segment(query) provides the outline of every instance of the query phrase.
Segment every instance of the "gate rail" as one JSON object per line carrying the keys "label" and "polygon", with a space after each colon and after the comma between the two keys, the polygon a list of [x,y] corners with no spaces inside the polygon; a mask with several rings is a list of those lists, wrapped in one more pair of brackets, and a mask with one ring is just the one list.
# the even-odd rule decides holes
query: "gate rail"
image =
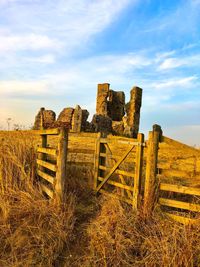
{"label": "gate rail", "polygon": [[[97,139],[96,145],[95,160],[95,172],[94,189],[97,192],[111,195],[111,196],[133,205],[133,206],[137,210],[139,203],[142,172],[143,150],[145,145],[144,140],[144,134],[138,134],[137,139],[121,138],[113,136],[109,136],[106,138],[102,138],[99,132]],[[123,154],[118,160],[111,156],[113,166],[109,168],[106,161],[108,156],[108,154],[112,154],[109,144],[114,141],[117,144],[127,145],[129,146]],[[120,164],[123,163],[134,148],[136,148],[135,157],[135,165],[134,172],[127,171],[119,169]],[[108,191],[103,188],[107,184],[119,188],[123,190],[122,192],[126,191],[128,197],[126,197],[123,192],[122,196],[113,193]],[[128,177],[127,176],[133,179],[133,185],[127,185],[124,177]],[[119,175],[120,182],[111,180],[111,176],[115,174]]]}
{"label": "gate rail", "polygon": [[[59,202],[63,202],[65,197],[66,175],[67,149],[68,135],[67,129],[63,127],[64,128],[60,128],[36,131],[41,137],[41,147],[37,147],[37,173],[40,178],[40,185],[43,192],[51,199],[55,199]],[[48,146],[47,140],[48,136],[53,136],[58,136],[57,146],[56,148]],[[53,156],[53,161],[51,160]]]}

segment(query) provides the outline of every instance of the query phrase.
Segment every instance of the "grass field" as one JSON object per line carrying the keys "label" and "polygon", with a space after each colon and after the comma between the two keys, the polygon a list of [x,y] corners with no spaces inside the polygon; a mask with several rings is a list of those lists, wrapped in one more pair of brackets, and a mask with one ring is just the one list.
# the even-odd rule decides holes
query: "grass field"
{"label": "grass field", "polygon": [[[27,132],[0,132],[0,248],[0,267],[31,266],[84,266],[159,266],[200,266],[200,223],[195,226],[184,226],[174,222],[165,217],[158,206],[150,219],[145,219],[141,213],[135,214],[131,207],[114,199],[100,196],[96,197],[88,187],[85,180],[76,179],[76,172],[70,174],[66,203],[60,206],[53,202],[47,201],[41,193],[38,181],[35,172],[36,168],[35,161],[36,157],[35,148],[39,142],[37,137]],[[199,158],[195,161],[189,158],[185,159],[187,154],[175,151],[171,163],[173,168],[178,161],[185,166],[184,159],[191,163],[191,169],[198,174]],[[166,153],[160,149],[163,162],[171,153]],[[199,184],[198,179],[195,179],[197,187]]]}

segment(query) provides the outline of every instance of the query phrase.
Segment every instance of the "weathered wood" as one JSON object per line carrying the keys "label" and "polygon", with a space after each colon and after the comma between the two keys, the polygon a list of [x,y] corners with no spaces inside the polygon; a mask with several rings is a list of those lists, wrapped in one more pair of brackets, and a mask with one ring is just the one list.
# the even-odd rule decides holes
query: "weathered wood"
{"label": "weathered wood", "polygon": [[142,173],[143,155],[143,145],[142,145],[144,142],[144,135],[140,133],[139,133],[137,137],[138,141],[138,143],[136,153],[136,162],[134,178],[134,183],[133,200],[133,207],[136,211],[139,207],[139,197],[141,190],[141,185]]}
{"label": "weathered wood", "polygon": [[200,196],[200,188],[190,187],[180,185],[176,185],[172,184],[161,183],[160,186],[160,190],[174,192],[186,194]]}
{"label": "weathered wood", "polygon": [[[114,171],[116,172],[114,173],[118,174],[122,184],[125,185],[126,185],[126,184],[125,180],[123,176],[129,176],[129,174],[133,175],[131,174],[133,173],[128,173],[128,172],[121,170],[118,169]],[[114,165],[117,161],[118,160],[114,158],[113,155],[112,150],[111,152],[110,145],[108,144],[106,144],[107,149],[110,154],[111,158],[110,158],[114,163]],[[131,197],[132,199],[132,195],[131,192],[127,191],[127,193],[130,199]],[[124,190],[121,190],[121,193],[124,198],[125,194]],[[108,160],[109,160],[109,156],[107,155]]]}
{"label": "weathered wood", "polygon": [[85,132],[76,133],[70,132],[68,135],[68,139],[71,140],[73,138],[83,138],[83,137],[87,138],[91,138],[95,139],[97,138],[99,133],[95,133]]}
{"label": "weathered wood", "polygon": [[124,154],[118,162],[117,162],[106,176],[104,180],[105,181],[103,181],[99,184],[97,188],[97,193],[107,181],[119,166],[125,159],[133,148],[133,146],[131,146]]}
{"label": "weathered wood", "polygon": [[105,157],[106,159],[106,153],[100,153],[100,157]]}
{"label": "weathered wood", "polygon": [[155,197],[156,183],[157,167],[158,153],[159,143],[161,132],[161,128],[153,131],[149,132],[148,146],[146,164],[146,175],[145,179],[144,196],[144,215],[148,217],[151,213],[154,207]]}
{"label": "weathered wood", "polygon": [[107,195],[113,198],[120,200],[129,204],[132,204],[132,199],[129,199],[118,195],[105,191],[107,190],[102,189],[101,188],[99,192],[103,194]]}
{"label": "weathered wood", "polygon": [[67,153],[68,134],[66,127],[65,129],[64,127],[60,129],[60,131],[58,143],[58,147],[57,166],[56,178],[55,189],[56,199],[60,202],[64,202],[65,198],[65,190],[67,181],[66,180],[66,171]]}
{"label": "weathered wood", "polygon": [[37,161],[36,161],[38,165],[39,165],[46,168],[55,172],[57,171],[57,166],[51,163],[41,160],[37,159]]}
{"label": "weathered wood", "polygon": [[53,129],[47,129],[39,130],[35,130],[34,133],[40,135],[58,135],[59,133],[59,129],[57,128]]}
{"label": "weathered wood", "polygon": [[181,201],[174,200],[163,198],[159,198],[159,204],[170,207],[172,207],[176,208],[183,209],[196,212],[200,212],[200,205],[198,204],[189,203]]}
{"label": "weathered wood", "polygon": [[[46,148],[47,144],[47,137],[48,136],[45,135],[41,136],[41,146],[42,148]],[[46,155],[44,154],[39,154],[38,157],[39,160],[45,161],[46,159]],[[42,171],[46,170],[41,166],[38,168]]]}
{"label": "weathered wood", "polygon": [[94,149],[80,148],[68,148],[68,153],[77,154],[90,154],[94,155],[95,151],[95,147]]}
{"label": "weathered wood", "polygon": [[54,195],[53,191],[46,186],[47,185],[42,184],[40,185],[42,190],[42,191],[46,193],[51,199],[52,197],[53,199]]}
{"label": "weathered wood", "polygon": [[96,190],[98,182],[99,170],[99,161],[100,149],[100,145],[101,133],[98,133],[96,142],[95,151],[94,167],[94,190]]}
{"label": "weathered wood", "polygon": [[[124,189],[131,191],[135,190],[134,189],[133,187],[127,185],[117,182],[110,180],[108,180],[107,183],[108,184],[118,187]],[[98,177],[99,182],[100,181],[103,181],[105,179],[101,177]]]}
{"label": "weathered wood", "polygon": [[163,213],[165,214],[172,219],[182,224],[188,225],[200,223],[200,220],[198,219],[194,219],[186,217],[179,215],[174,214],[166,212]]}
{"label": "weathered wood", "polygon": [[49,148],[39,147],[37,148],[37,152],[46,154],[56,156],[57,154],[57,150],[53,148],[51,148],[47,147]]}
{"label": "weathered wood", "polygon": [[[114,172],[117,174],[119,174],[125,176],[134,178],[135,177],[135,173],[134,175],[133,173],[118,169]],[[111,168],[110,167],[106,167],[101,165],[99,165],[99,169],[106,171],[106,170],[110,170]]]}
{"label": "weathered wood", "polygon": [[37,174],[44,179],[52,184],[54,184],[55,180],[55,178],[39,170],[37,170]]}

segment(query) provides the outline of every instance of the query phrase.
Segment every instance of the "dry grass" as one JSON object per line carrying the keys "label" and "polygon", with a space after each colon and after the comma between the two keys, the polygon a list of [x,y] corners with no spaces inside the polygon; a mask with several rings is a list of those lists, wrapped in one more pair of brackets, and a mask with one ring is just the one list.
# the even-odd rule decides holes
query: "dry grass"
{"label": "dry grass", "polygon": [[163,217],[158,209],[149,220],[145,220],[141,214],[134,213],[130,206],[121,203],[114,199],[101,197],[96,200],[91,190],[86,189],[86,184],[74,177],[79,176],[74,172],[69,176],[68,197],[65,205],[61,207],[52,202],[46,201],[40,192],[35,174],[35,146],[38,141],[34,136],[27,133],[7,133],[2,136],[0,132],[0,255],[0,267],[31,266],[81,266],[85,267],[102,266],[161,266],[165,267],[200,266],[200,224],[194,228],[182,226]]}
{"label": "dry grass", "polygon": [[104,198],[101,205],[101,209],[97,217],[93,219],[87,229],[89,238],[89,257],[85,257],[85,266],[159,266],[172,266],[176,267],[187,266],[200,266],[200,224],[194,228],[182,226],[162,217],[158,210],[152,218],[147,221],[139,214],[135,215],[128,205],[122,205],[119,201],[114,199]]}
{"label": "dry grass", "polygon": [[35,178],[35,162],[34,139],[26,134],[19,133],[14,139],[12,135],[7,135],[5,139],[1,139],[0,154],[0,248],[0,266],[4,267],[15,266],[52,266],[62,251],[63,247],[70,243],[71,235],[74,224],[74,217],[75,197],[71,194],[69,194],[65,205],[59,206],[52,202],[47,201],[42,195],[39,190],[37,182]]}

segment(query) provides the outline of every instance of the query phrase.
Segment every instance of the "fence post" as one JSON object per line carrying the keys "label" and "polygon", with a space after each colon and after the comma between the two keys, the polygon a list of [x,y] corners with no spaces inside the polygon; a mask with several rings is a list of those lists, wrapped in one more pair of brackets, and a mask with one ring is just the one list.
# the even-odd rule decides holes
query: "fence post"
{"label": "fence post", "polygon": [[[47,146],[47,135],[41,135],[42,142],[41,146],[42,148],[46,148]],[[41,111],[40,124],[40,130],[44,130],[44,116],[43,111]],[[47,157],[46,154],[42,153],[40,153],[40,155],[38,157],[40,160],[45,161]],[[43,170],[44,172],[45,168],[41,166],[39,168],[42,172]]]}
{"label": "fence post", "polygon": [[144,134],[139,133],[137,136],[138,144],[136,151],[135,173],[134,182],[133,200],[133,207],[136,211],[138,209],[139,205],[139,195],[141,191],[141,184],[142,174],[143,156],[143,152]]}
{"label": "fence post", "polygon": [[57,166],[56,179],[55,188],[55,192],[56,200],[61,203],[65,201],[66,181],[66,171],[67,155],[68,135],[68,133],[67,128],[63,127],[60,130],[58,144]]}
{"label": "fence post", "polygon": [[97,136],[96,144],[95,149],[95,157],[94,172],[94,190],[96,190],[98,182],[99,170],[99,165],[100,161],[99,163],[100,151],[100,143],[101,133],[99,132]]}
{"label": "fence post", "polygon": [[161,140],[162,132],[161,128],[158,124],[153,126],[153,131],[150,131],[149,133],[148,146],[146,164],[146,175],[145,179],[144,196],[144,213],[147,218],[150,215],[153,210],[155,202],[156,186],[157,165],[158,155],[159,141]]}

